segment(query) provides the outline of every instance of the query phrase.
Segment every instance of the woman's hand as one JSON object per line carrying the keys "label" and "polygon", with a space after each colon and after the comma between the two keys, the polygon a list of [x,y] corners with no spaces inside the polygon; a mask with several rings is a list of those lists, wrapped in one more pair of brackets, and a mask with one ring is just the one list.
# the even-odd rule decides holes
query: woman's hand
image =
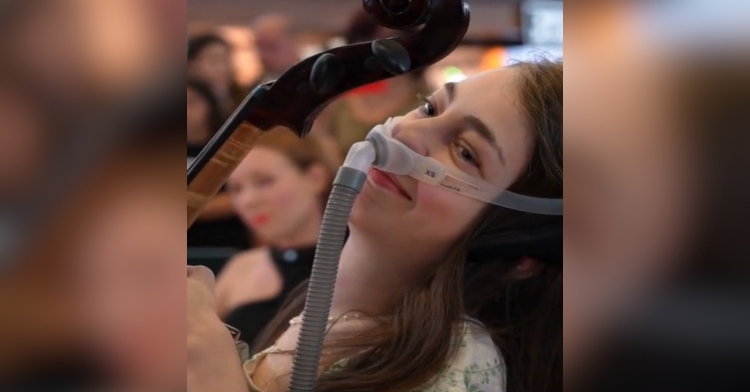
{"label": "woman's hand", "polygon": [[188,389],[192,392],[212,392],[217,391],[236,392],[246,392],[248,387],[236,347],[229,331],[224,325],[216,314],[216,303],[214,293],[215,279],[211,271],[204,267],[189,267],[187,269],[187,377]]}
{"label": "woman's hand", "polygon": [[204,267],[197,267],[187,266],[187,309],[188,337],[196,337],[195,335],[206,331],[201,330],[213,322],[216,317],[215,282],[215,278],[212,272],[208,269]]}

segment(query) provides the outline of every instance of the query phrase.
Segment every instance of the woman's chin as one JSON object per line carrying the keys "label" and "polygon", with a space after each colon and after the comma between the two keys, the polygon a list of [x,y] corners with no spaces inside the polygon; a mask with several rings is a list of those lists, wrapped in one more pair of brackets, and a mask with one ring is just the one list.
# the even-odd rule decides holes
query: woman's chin
{"label": "woman's chin", "polygon": [[359,205],[355,202],[354,208],[352,210],[349,219],[349,225],[352,230],[370,237],[389,243],[388,237],[403,235],[404,227],[398,223],[403,219],[403,214],[396,215],[375,206],[369,206]]}
{"label": "woman's chin", "polygon": [[374,212],[371,205],[366,205],[359,197],[355,201],[348,220],[349,226],[360,230],[365,229],[369,226],[372,226],[373,222],[372,212]]}

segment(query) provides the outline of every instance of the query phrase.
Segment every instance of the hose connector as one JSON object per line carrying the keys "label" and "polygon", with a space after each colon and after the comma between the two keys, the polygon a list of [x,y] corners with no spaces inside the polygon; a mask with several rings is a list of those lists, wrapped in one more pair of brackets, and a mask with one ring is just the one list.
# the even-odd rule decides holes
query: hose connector
{"label": "hose connector", "polygon": [[375,160],[376,158],[376,152],[375,147],[370,141],[363,141],[354,144],[350,149],[345,159],[343,166],[355,169],[366,173]]}

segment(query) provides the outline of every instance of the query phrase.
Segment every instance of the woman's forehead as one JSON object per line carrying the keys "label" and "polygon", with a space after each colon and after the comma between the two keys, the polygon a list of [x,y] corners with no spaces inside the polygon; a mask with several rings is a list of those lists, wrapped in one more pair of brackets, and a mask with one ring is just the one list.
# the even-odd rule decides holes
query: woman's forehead
{"label": "woman's forehead", "polygon": [[507,94],[514,91],[519,71],[515,68],[505,67],[486,71],[470,77],[459,83],[459,90],[470,90],[484,95],[501,94]]}
{"label": "woman's forehead", "polygon": [[251,173],[259,171],[265,171],[271,168],[277,168],[286,164],[287,158],[282,152],[275,149],[264,146],[255,146],[229,178],[239,178],[244,177]]}
{"label": "woman's forehead", "polygon": [[[464,116],[469,115],[480,118],[494,133],[501,129],[514,128],[525,128],[523,118],[519,110],[517,87],[518,70],[510,68],[502,68],[485,72],[471,77],[455,85],[453,93],[454,98],[448,109],[454,108]],[[442,94],[449,95],[448,91],[451,87],[443,87]]]}
{"label": "woman's forehead", "polygon": [[517,94],[517,71],[510,68],[502,68],[480,73],[452,86],[448,82],[439,92],[450,99],[452,95],[451,106],[460,107],[467,111],[471,109],[478,110],[489,109],[492,111],[502,110],[508,108],[508,105],[513,103]]}

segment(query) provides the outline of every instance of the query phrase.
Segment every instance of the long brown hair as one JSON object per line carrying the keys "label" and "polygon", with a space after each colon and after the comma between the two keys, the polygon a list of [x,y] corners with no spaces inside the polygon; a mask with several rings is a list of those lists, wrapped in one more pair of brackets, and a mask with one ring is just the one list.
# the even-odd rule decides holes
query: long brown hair
{"label": "long brown hair", "polygon": [[[563,218],[528,214],[491,206],[479,217],[473,229],[454,247],[433,272],[409,290],[395,303],[392,322],[380,324],[365,334],[332,343],[343,348],[341,357],[349,357],[345,367],[324,375],[318,380],[316,391],[406,391],[427,385],[446,369],[457,350],[466,315],[483,323],[501,352],[507,365],[508,392],[538,392],[562,390],[562,247],[559,241],[541,242],[520,252],[516,249],[509,251],[518,235],[533,236],[537,229],[560,224]],[[563,70],[561,62],[518,63],[513,66],[518,72],[519,105],[537,141],[527,170],[511,189],[519,193],[541,197],[562,198],[562,108]],[[292,293],[280,312],[255,343],[255,352],[270,346],[286,329],[288,320],[302,311],[305,299],[306,283]],[[516,278],[513,272],[521,259],[527,256],[541,259],[545,262],[539,272],[526,279]],[[473,244],[482,238],[486,244],[489,235],[497,246],[474,257]]]}

